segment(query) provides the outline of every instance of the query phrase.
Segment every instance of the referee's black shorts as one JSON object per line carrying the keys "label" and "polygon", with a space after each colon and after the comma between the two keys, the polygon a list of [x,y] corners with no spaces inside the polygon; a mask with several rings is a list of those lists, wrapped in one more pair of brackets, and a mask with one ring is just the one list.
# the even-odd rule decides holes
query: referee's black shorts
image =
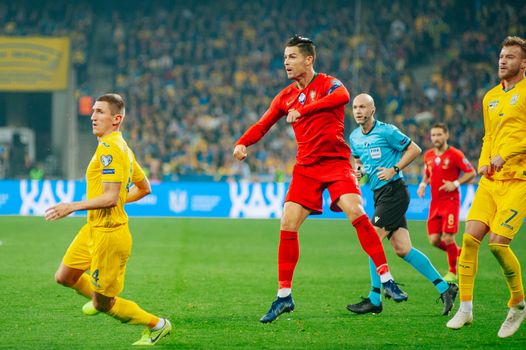
{"label": "referee's black shorts", "polygon": [[374,226],[382,228],[389,232],[388,239],[390,235],[400,227],[407,229],[407,221],[405,215],[409,205],[410,197],[407,186],[402,179],[398,179],[374,191],[374,199],[375,211],[371,221]]}

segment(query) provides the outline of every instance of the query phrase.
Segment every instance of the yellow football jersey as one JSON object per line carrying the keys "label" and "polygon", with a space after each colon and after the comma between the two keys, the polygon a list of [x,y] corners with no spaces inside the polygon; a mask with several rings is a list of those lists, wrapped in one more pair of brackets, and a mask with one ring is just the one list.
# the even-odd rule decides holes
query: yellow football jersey
{"label": "yellow football jersey", "polygon": [[99,228],[114,228],[127,223],[128,219],[124,207],[129,189],[132,183],[142,181],[145,176],[144,172],[137,162],[133,153],[123,138],[121,132],[114,132],[100,139],[98,146],[89,164],[86,172],[87,190],[87,200],[103,194],[103,182],[120,182],[122,185],[120,191],[118,203],[115,207],[103,209],[88,210],[88,222],[91,226]]}
{"label": "yellow football jersey", "polygon": [[478,167],[489,165],[491,159],[496,155],[500,155],[506,162],[502,170],[493,175],[493,179],[498,180],[517,179],[526,180],[526,79],[522,79],[515,87],[508,91],[504,91],[502,83],[496,86],[486,93],[483,100],[483,109],[485,133]]}

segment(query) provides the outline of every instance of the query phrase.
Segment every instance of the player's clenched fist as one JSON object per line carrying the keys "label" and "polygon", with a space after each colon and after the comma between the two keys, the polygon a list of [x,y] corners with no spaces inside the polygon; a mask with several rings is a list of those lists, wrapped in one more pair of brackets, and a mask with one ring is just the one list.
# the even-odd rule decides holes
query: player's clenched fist
{"label": "player's clenched fist", "polygon": [[238,160],[244,160],[247,156],[247,149],[245,145],[239,144],[234,147],[233,156]]}
{"label": "player's clenched fist", "polygon": [[300,117],[301,119],[301,114],[296,110],[294,109],[290,109],[288,112],[287,118],[286,119],[288,123],[295,123]]}

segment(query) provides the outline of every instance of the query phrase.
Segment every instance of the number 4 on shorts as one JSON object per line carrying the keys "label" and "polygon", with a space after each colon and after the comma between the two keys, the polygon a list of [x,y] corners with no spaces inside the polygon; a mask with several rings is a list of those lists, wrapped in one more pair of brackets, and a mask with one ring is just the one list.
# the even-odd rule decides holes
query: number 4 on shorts
{"label": "number 4 on shorts", "polygon": [[99,271],[98,269],[94,271],[91,276],[94,281],[97,282],[98,282],[99,278]]}

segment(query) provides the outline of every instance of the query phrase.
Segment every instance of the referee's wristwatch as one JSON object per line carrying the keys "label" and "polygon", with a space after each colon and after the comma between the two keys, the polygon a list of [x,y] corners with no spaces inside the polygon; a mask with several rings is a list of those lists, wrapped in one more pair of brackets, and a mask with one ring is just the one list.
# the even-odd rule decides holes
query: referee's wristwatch
{"label": "referee's wristwatch", "polygon": [[393,168],[397,174],[399,173],[401,169],[396,165],[394,165]]}

